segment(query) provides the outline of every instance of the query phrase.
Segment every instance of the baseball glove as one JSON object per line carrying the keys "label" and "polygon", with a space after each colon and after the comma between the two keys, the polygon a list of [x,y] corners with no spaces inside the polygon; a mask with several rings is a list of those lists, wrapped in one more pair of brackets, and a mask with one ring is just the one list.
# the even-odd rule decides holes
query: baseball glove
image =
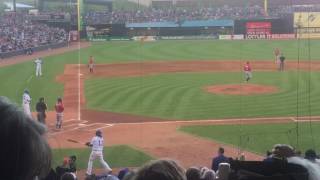
{"label": "baseball glove", "polygon": [[91,143],[90,142],[86,142],[85,145],[90,147],[91,145]]}

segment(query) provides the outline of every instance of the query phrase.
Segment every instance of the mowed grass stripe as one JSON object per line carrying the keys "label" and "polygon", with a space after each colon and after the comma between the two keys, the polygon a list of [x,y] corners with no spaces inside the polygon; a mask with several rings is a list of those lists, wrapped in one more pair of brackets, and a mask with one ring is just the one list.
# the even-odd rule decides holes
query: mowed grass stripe
{"label": "mowed grass stripe", "polygon": [[[105,89],[107,96],[111,98],[99,106],[95,106],[94,101],[100,101],[90,98],[86,98],[94,102],[89,104],[89,108],[102,110],[102,109],[148,116],[152,116],[169,119],[202,119],[225,118],[250,117],[290,116],[303,115],[309,115],[308,86],[308,81],[309,75],[305,72],[300,72],[299,78],[301,82],[298,86],[290,84],[297,81],[294,73],[290,72],[274,73],[266,72],[254,72],[254,78],[251,83],[271,85],[279,87],[280,91],[274,94],[247,96],[239,96],[217,95],[208,93],[203,90],[203,86],[217,84],[224,84],[225,82],[232,84],[236,84],[239,73],[176,73],[142,77],[121,78],[102,81],[101,78],[93,81],[100,81],[102,88]],[[316,106],[312,108],[312,114],[316,115],[320,114],[318,110],[320,106],[319,102],[320,88],[316,82],[313,82],[312,86],[314,90],[310,91],[311,101],[311,105]],[[107,86],[113,86],[112,81],[116,81],[114,86],[121,87],[116,91],[108,91]],[[315,72],[311,75],[315,78],[320,76],[320,73]],[[283,79],[288,80],[288,82],[283,82]],[[297,92],[299,97],[297,102]],[[104,97],[97,96],[101,99]]]}
{"label": "mowed grass stripe", "polygon": [[[143,83],[142,84],[140,79],[137,79],[136,81],[130,84],[121,84],[124,86],[121,86],[114,91],[110,91],[108,90],[108,86],[112,86],[112,83],[109,84],[105,86],[101,86],[100,88],[102,88],[105,93],[101,95],[109,96],[108,101],[108,103],[113,106],[110,106],[111,109],[119,107],[124,108],[125,108],[125,105],[131,102],[134,102],[135,100],[140,101],[140,96],[148,92],[153,92],[154,90],[159,88],[159,85],[155,82],[149,86],[147,88]],[[102,99],[106,99],[108,98],[100,97],[98,97]],[[134,98],[133,100],[127,99],[129,98]]]}
{"label": "mowed grass stripe", "polygon": [[[143,100],[149,97],[148,94],[150,94],[154,91],[157,91],[162,88],[161,87],[159,88],[159,87],[157,88],[149,89],[149,93],[148,93],[145,91],[140,92],[135,96],[131,100],[130,104],[132,105],[130,106],[136,107],[136,108],[138,111],[138,113],[143,113],[143,112],[145,108],[146,107],[142,106],[142,102],[145,101]],[[130,112],[134,113],[133,111]],[[148,86],[147,83],[146,86]],[[157,101],[153,102],[156,103],[156,102]],[[158,107],[161,108],[161,107],[162,106]],[[151,90],[153,91],[150,91]]]}
{"label": "mowed grass stripe", "polygon": [[106,102],[104,101],[109,101],[113,98],[114,94],[116,94],[123,89],[127,89],[130,90],[130,85],[124,85],[128,87],[126,88],[122,86],[109,86],[112,84],[103,84],[99,83],[101,84],[97,87],[96,87],[90,91],[91,90],[86,90],[86,97],[90,97],[94,96],[99,100],[95,102],[98,105],[102,105]]}
{"label": "mowed grass stripe", "polygon": [[149,97],[144,99],[143,103],[145,111],[150,111],[155,112],[159,110],[160,108],[164,108],[163,106],[164,96],[166,96],[167,92],[172,90],[175,87],[169,86],[162,86],[162,87],[153,92],[148,96]]}
{"label": "mowed grass stripe", "polygon": [[[133,86],[132,84],[121,84],[118,86],[114,85],[114,87],[112,83],[107,84],[103,84],[99,83],[100,85],[101,86],[95,88],[98,89],[100,93],[97,94],[97,98],[101,99],[98,101],[100,105],[104,105],[106,101],[111,104],[114,105],[117,100],[118,97],[126,97],[125,94],[128,93],[132,93],[132,91],[134,91],[140,87]],[[90,97],[90,94],[88,94],[88,97]],[[95,92],[93,91],[92,91],[93,93]]]}
{"label": "mowed grass stripe", "polygon": [[[167,116],[167,118],[171,117],[175,117],[177,113],[176,114],[176,109],[182,106],[181,101],[181,97],[182,99],[187,91],[187,88],[185,87],[181,87],[173,90],[171,90],[171,91],[166,98],[169,102],[168,103],[161,105],[164,107],[164,111]],[[167,106],[165,105],[167,104]]]}
{"label": "mowed grass stripe", "polygon": [[[150,85],[150,86],[151,87],[146,89],[141,87],[140,85],[136,86],[136,87],[135,91],[130,91],[130,92],[127,96],[123,97],[122,105],[121,109],[124,111],[130,111],[133,106],[135,106],[136,109],[140,109],[140,101],[141,99],[139,97],[144,94],[152,94],[154,91],[155,93],[157,88],[158,89],[162,87],[158,84]],[[150,97],[149,95],[147,96]]]}
{"label": "mowed grass stripe", "polygon": [[[129,102],[133,102],[132,105],[137,107],[138,109],[141,105],[141,101],[144,96],[148,97],[148,95],[157,89],[159,89],[159,86],[157,85],[151,85],[146,87],[139,85],[138,84],[135,88],[130,91],[128,91],[122,98],[121,96],[117,97],[117,100],[115,104],[112,108],[116,109],[118,108],[123,109],[123,105],[128,103]],[[129,97],[134,97],[131,99],[127,98]]]}

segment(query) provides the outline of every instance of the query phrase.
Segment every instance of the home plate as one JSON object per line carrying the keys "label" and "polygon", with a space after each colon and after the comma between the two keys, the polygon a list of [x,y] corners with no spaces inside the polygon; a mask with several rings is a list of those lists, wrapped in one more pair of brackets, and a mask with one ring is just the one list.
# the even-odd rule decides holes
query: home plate
{"label": "home plate", "polygon": [[80,124],[77,125],[79,126],[86,126],[86,124],[84,124],[80,123]]}

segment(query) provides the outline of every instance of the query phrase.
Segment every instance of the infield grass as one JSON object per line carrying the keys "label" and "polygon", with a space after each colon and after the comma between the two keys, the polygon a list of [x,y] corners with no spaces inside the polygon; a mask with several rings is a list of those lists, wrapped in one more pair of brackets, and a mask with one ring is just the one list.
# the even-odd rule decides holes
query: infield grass
{"label": "infield grass", "polygon": [[[87,108],[103,111],[122,112],[140,115],[158,117],[166,119],[181,119],[186,120],[228,118],[251,117],[290,116],[320,115],[320,84],[318,83],[320,78],[320,72],[300,72],[299,75],[295,72],[254,72],[252,81],[249,83],[265,85],[272,85],[279,88],[279,92],[271,94],[243,96],[225,95],[219,95],[206,92],[203,88],[206,86],[220,84],[237,84],[244,83],[243,73],[231,72],[227,73],[173,73],[141,77],[119,78],[114,78],[106,79],[102,78],[90,79],[85,82],[85,86],[86,102]],[[296,83],[299,78],[299,85]],[[311,83],[309,89],[309,81]]]}
{"label": "infield grass", "polygon": [[[179,130],[197,136],[221,142],[222,143],[230,144],[236,147],[240,147],[243,149],[251,151],[256,152],[262,155],[265,155],[266,150],[271,150],[274,144],[289,144],[293,146],[297,149],[303,152],[308,149],[312,148],[319,151],[320,149],[320,143],[319,139],[320,133],[318,130],[320,127],[320,123],[316,122],[309,123],[308,121],[303,123],[266,124],[246,125],[220,125],[212,126],[214,125],[198,126],[185,126],[180,128]],[[226,151],[226,156],[228,153]]]}

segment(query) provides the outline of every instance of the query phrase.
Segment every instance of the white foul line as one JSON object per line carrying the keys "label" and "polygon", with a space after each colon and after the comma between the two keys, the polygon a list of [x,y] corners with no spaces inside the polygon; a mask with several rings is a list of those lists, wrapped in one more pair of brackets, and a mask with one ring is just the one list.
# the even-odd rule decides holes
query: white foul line
{"label": "white foul line", "polygon": [[29,83],[33,77],[33,75],[32,75],[28,78],[27,83]]}
{"label": "white foul line", "polygon": [[81,103],[80,105],[81,101],[80,103],[81,99],[81,93],[80,95],[81,91],[80,93],[81,89],[80,91],[81,85],[80,86],[81,81],[80,78],[81,72],[80,55],[81,46],[80,39],[80,32],[79,34],[78,50],[78,120],[81,120]]}

